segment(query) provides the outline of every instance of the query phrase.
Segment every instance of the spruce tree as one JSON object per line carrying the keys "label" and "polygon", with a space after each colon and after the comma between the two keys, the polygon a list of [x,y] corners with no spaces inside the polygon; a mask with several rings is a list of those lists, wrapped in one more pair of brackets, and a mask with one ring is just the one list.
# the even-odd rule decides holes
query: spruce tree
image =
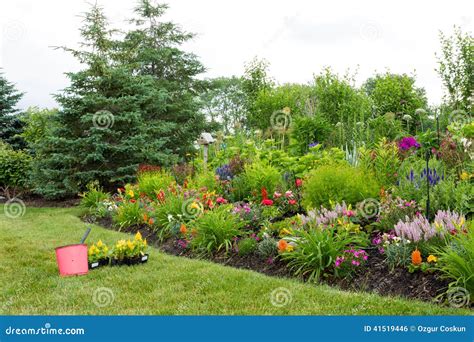
{"label": "spruce tree", "polygon": [[[168,165],[177,161],[179,156],[185,153],[187,147],[201,131],[196,125],[195,104],[189,88],[194,82],[192,78],[199,69],[190,70],[178,62],[179,58],[186,59],[187,54],[174,50],[176,58],[164,59],[154,56],[161,54],[158,44],[148,50],[145,44],[151,44],[148,30],[138,29],[127,33],[121,38],[117,31],[111,29],[101,8],[96,5],[84,16],[84,24],[80,31],[83,41],[79,50],[63,48],[73,54],[86,67],[81,71],[67,74],[71,83],[56,99],[61,107],[56,117],[55,129],[35,147],[38,157],[36,163],[34,178],[39,193],[48,198],[70,197],[84,189],[88,182],[97,180],[107,189],[111,190],[115,187],[134,180],[139,163],[148,163],[158,165]],[[148,39],[142,44],[141,39]],[[181,84],[185,79],[187,84]]]}
{"label": "spruce tree", "polygon": [[169,7],[164,4],[156,4],[148,0],[139,0],[134,12],[135,16],[130,22],[135,26],[125,36],[121,49],[121,62],[133,67],[133,72],[139,75],[147,75],[152,77],[154,81],[154,86],[158,93],[161,101],[147,107],[144,114],[151,130],[161,128],[160,137],[166,141],[165,145],[168,150],[180,157],[184,156],[198,136],[206,127],[205,116],[200,112],[198,94],[203,90],[204,82],[196,80],[195,76],[206,71],[195,54],[181,50],[180,45],[193,38],[194,34],[183,31],[179,26],[171,22],[165,21],[161,18]]}
{"label": "spruce tree", "polygon": [[2,73],[0,73],[0,139],[9,144],[15,149],[21,149],[25,147],[25,144],[22,138],[18,136],[22,131],[23,124],[19,117],[18,109],[16,109],[16,105],[23,95],[23,93],[17,91],[14,85],[6,79]]}

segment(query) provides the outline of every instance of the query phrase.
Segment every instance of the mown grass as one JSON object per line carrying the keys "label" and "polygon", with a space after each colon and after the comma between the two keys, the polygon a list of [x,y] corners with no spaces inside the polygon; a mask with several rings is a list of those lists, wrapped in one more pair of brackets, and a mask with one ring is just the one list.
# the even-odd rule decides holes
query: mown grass
{"label": "mown grass", "polygon": [[[373,294],[347,292],[324,286],[316,286],[289,279],[280,279],[266,276],[250,271],[235,269],[200,260],[194,260],[166,255],[152,248],[149,262],[143,265],[127,267],[107,267],[93,271],[84,276],[62,278],[58,274],[54,251],[54,247],[78,242],[87,227],[77,216],[80,211],[76,208],[59,209],[55,208],[27,208],[25,216],[13,220],[4,215],[4,208],[0,205],[0,271],[1,299],[0,314],[36,314],[40,315],[83,314],[115,315],[119,314],[196,315],[306,315],[392,315],[471,314],[468,310],[454,309],[428,303],[397,298],[383,297]],[[94,225],[88,242],[100,240],[110,244],[120,238],[125,238],[126,234],[107,230]],[[292,298],[282,306],[274,306],[270,300],[272,292],[283,287],[285,294]],[[96,298],[95,302],[108,305],[99,306],[94,303],[94,293],[98,293],[99,288],[111,289],[101,298]]]}

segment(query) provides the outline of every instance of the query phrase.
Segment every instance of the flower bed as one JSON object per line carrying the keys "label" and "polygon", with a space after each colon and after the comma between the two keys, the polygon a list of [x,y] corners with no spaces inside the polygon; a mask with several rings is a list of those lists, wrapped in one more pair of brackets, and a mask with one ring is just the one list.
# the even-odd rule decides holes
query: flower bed
{"label": "flower bed", "polygon": [[[88,209],[87,219],[105,223],[110,228],[143,234],[146,239],[169,254],[210,259],[217,262],[279,276],[296,277],[309,282],[322,282],[347,288],[436,301],[456,306],[471,306],[474,289],[474,227],[462,213],[445,208],[450,205],[462,211],[469,206],[458,192],[466,189],[472,192],[472,186],[464,176],[456,178],[444,165],[441,159],[434,158],[423,165],[417,153],[421,146],[413,137],[401,141],[398,145],[382,141],[375,149],[360,151],[360,165],[354,166],[348,163],[339,149],[323,150],[320,144],[311,147],[307,155],[293,157],[271,150],[253,151],[258,155],[249,161],[234,154],[222,165],[221,156],[216,156],[214,172],[201,170],[192,175],[166,169],[141,172],[137,184],[127,184],[112,195],[104,194],[100,188],[92,186],[83,196]],[[430,191],[431,207],[426,207],[427,200],[419,193],[426,185]],[[117,255],[129,243],[122,241],[113,248]],[[465,300],[453,302],[454,292]]]}

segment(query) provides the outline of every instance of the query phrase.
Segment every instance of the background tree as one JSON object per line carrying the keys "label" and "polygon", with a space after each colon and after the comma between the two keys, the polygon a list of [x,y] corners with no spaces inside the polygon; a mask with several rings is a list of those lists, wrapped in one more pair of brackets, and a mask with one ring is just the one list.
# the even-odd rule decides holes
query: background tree
{"label": "background tree", "polygon": [[258,96],[263,92],[267,91],[273,87],[274,83],[268,73],[269,64],[265,59],[260,60],[256,57],[246,64],[244,74],[242,78],[242,83],[243,89],[246,95],[247,105],[247,121],[244,125],[248,128],[254,128],[259,126],[259,120],[258,113],[256,113],[255,102]]}
{"label": "background tree", "polygon": [[414,116],[417,109],[426,109],[427,105],[427,100],[424,88],[415,87],[415,78],[406,74],[394,74],[387,72],[383,74],[378,74],[374,77],[369,79],[364,83],[363,88],[374,103],[374,112],[375,116],[385,115],[387,113],[394,113],[396,117],[401,120],[404,115]]}
{"label": "background tree", "polygon": [[462,110],[468,113],[472,111],[474,86],[474,39],[470,33],[463,33],[459,27],[455,27],[454,32],[452,36],[447,36],[442,32],[440,32],[441,53],[436,55],[438,60],[438,67],[437,71],[443,82],[443,84],[447,92],[445,100],[450,107],[455,110]]}
{"label": "background tree", "polygon": [[26,145],[22,138],[18,136],[22,131],[23,126],[18,109],[16,107],[17,103],[22,97],[24,93],[17,91],[14,85],[6,79],[4,75],[0,72],[0,139],[9,144],[15,149],[23,149]]}
{"label": "background tree", "polygon": [[[294,117],[305,114],[307,102],[311,99],[311,88],[309,85],[295,84],[282,84],[284,85],[277,86],[267,89],[260,90],[255,99],[253,105],[253,110],[249,116],[252,123],[252,127],[262,130],[266,130],[272,128],[272,115],[277,116],[281,113],[284,107],[288,112],[286,120],[288,125],[292,122]],[[283,121],[279,123],[285,125]]]}
{"label": "background tree", "polygon": [[29,107],[23,114],[21,117],[21,121],[23,122],[23,131],[21,134],[21,136],[27,144],[33,155],[34,151],[30,149],[36,144],[40,143],[42,139],[43,139],[50,135],[55,127],[56,123],[56,116],[59,110],[55,109],[41,109],[37,107]]}
{"label": "background tree", "polygon": [[346,75],[342,77],[332,72],[330,68],[325,68],[322,72],[315,76],[312,87],[312,97],[315,108],[315,115],[318,115],[334,126],[330,139],[330,144],[335,146],[354,145],[364,140],[361,136],[367,132],[366,120],[371,116],[371,111],[372,103],[370,99],[362,90],[355,87],[353,77]]}
{"label": "background tree", "polygon": [[233,132],[237,123],[243,124],[246,120],[246,94],[243,89],[242,83],[242,79],[234,76],[232,77],[223,77],[206,80],[206,90],[200,95],[201,109],[204,115],[209,119],[211,124],[218,126],[224,130],[225,134]]}

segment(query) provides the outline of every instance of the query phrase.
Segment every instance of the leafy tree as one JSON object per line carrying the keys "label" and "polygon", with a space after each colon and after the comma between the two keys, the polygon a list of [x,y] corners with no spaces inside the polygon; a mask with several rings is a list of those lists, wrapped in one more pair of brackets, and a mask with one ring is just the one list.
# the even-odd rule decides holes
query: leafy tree
{"label": "leafy tree", "polygon": [[474,39],[470,33],[463,33],[459,27],[455,27],[454,32],[452,36],[447,36],[442,32],[440,32],[441,53],[437,55],[438,63],[438,67],[437,71],[442,80],[447,92],[447,101],[451,108],[458,110],[462,110],[468,113],[472,111],[474,91]]}
{"label": "leafy tree", "polygon": [[371,104],[370,100],[363,92],[356,88],[351,84],[351,80],[348,76],[342,77],[335,74],[327,67],[320,74],[315,76],[314,81],[314,92],[316,107],[316,111],[327,118],[332,124],[341,123],[349,123],[362,122],[367,118],[371,111]]}
{"label": "leafy tree", "polygon": [[[374,118],[378,118],[382,116],[389,117],[393,117],[396,121],[392,122],[397,125],[400,123],[406,129],[408,133],[416,134],[419,128],[423,128],[423,122],[427,120],[428,113],[427,104],[427,100],[424,89],[415,86],[415,77],[404,74],[394,74],[387,72],[384,74],[378,74],[374,77],[369,79],[364,83],[363,88],[370,97],[374,105]],[[380,120],[371,121],[372,126],[376,123],[382,123],[386,124],[390,121]]]}
{"label": "leafy tree", "polygon": [[25,147],[24,141],[18,136],[22,131],[22,125],[16,105],[23,95],[23,93],[17,91],[14,85],[5,78],[1,72],[0,75],[0,139],[11,145],[15,149],[20,149]]}
{"label": "leafy tree", "polygon": [[0,141],[0,193],[8,199],[10,199],[20,195],[24,191],[28,189],[29,185],[29,174],[31,162],[31,156],[23,150],[13,150],[11,146]]}
{"label": "leafy tree", "polygon": [[226,134],[232,132],[236,126],[246,121],[246,94],[243,89],[242,84],[242,79],[234,76],[230,78],[223,77],[207,80],[207,85],[206,89],[200,96],[202,111],[210,120],[212,124],[217,124],[221,126]]}
{"label": "leafy tree", "polygon": [[273,87],[274,83],[268,74],[269,63],[265,60],[260,60],[255,57],[255,58],[245,65],[245,71],[242,80],[243,89],[246,94],[247,103],[246,107],[247,107],[248,120],[245,125],[249,128],[258,127],[258,116],[255,118],[254,112],[256,111],[255,104],[256,99],[261,93],[269,90]]}
{"label": "leafy tree", "polygon": [[316,116],[320,115],[335,127],[331,141],[333,145],[340,146],[348,144],[351,145],[357,143],[358,137],[364,127],[366,120],[371,114],[371,110],[372,104],[370,98],[362,91],[353,85],[353,80],[348,76],[341,77],[333,73],[328,67],[319,74],[315,76],[312,90]]}
{"label": "leafy tree", "polygon": [[[286,125],[290,125],[293,117],[304,114],[306,109],[305,104],[311,95],[311,87],[307,85],[293,84],[285,84],[273,88],[261,90],[258,94],[254,101],[253,107],[253,111],[249,114],[249,118],[252,123],[252,127],[265,130],[275,124],[275,122],[271,122],[279,119],[275,117],[281,114],[287,118],[280,118],[280,120],[287,120]],[[287,114],[279,113],[285,108],[288,112]],[[280,122],[280,124],[285,125],[285,122]]]}
{"label": "leafy tree", "polygon": [[24,113],[21,118],[24,125],[23,131],[20,136],[31,146],[39,142],[46,137],[50,135],[54,127],[55,121],[55,117],[59,111],[56,109],[41,109],[37,107],[29,107]]}
{"label": "leafy tree", "polygon": [[101,8],[96,5],[85,15],[81,33],[83,40],[80,50],[65,48],[84,64],[85,69],[75,73],[68,73],[71,83],[56,99],[62,108],[54,117],[55,122],[52,131],[43,139],[33,146],[38,156],[34,170],[34,179],[39,193],[49,198],[65,197],[77,194],[91,181],[98,180],[107,190],[134,179],[139,163],[165,165],[174,163],[199,132],[204,120],[199,120],[193,94],[188,89],[193,83],[193,76],[201,70],[192,57],[170,46],[182,42],[185,37],[169,24],[158,24],[156,16],[162,14],[163,6],[151,6],[148,1],[143,0],[135,12],[146,17],[132,20],[138,25],[144,25],[147,20],[146,28],[138,28],[125,34],[123,39],[117,39],[117,32],[110,28]]}
{"label": "leafy tree", "polygon": [[375,116],[381,116],[387,113],[394,113],[399,120],[406,114],[413,116],[417,109],[425,109],[427,105],[427,101],[424,88],[415,87],[415,78],[404,74],[393,74],[388,72],[384,74],[379,74],[374,77],[367,80],[363,87],[374,103],[375,111]]}

